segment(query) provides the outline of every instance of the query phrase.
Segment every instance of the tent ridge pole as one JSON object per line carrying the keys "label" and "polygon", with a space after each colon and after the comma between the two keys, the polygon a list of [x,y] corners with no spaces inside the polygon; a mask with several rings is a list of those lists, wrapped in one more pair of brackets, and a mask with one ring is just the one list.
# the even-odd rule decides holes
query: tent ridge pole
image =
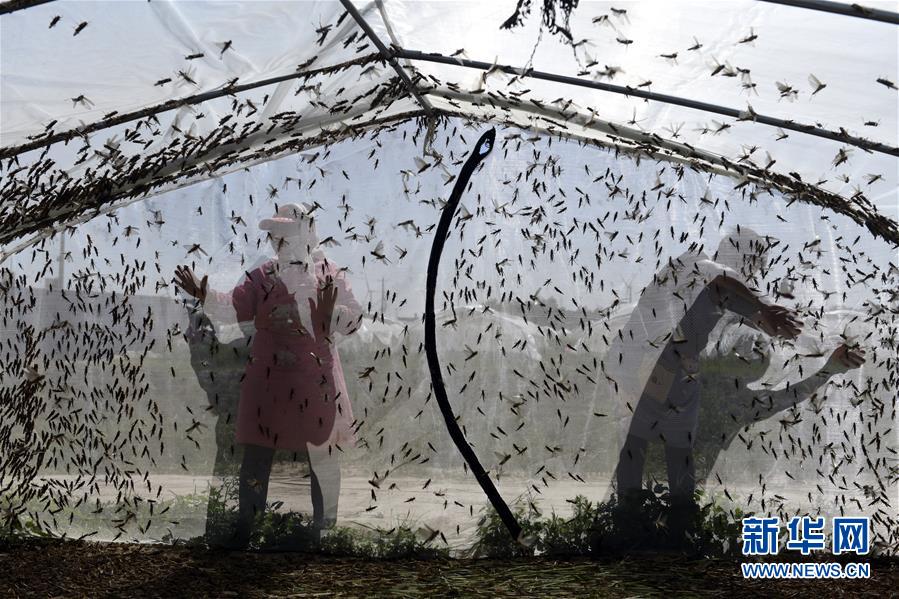
{"label": "tent ridge pole", "polygon": [[429,118],[434,115],[434,111],[433,107],[430,103],[421,93],[415,85],[407,73],[399,64],[396,60],[397,54],[388,49],[353,4],[351,0],[340,0],[344,8],[356,22],[366,35],[375,45],[383,58],[394,70],[400,78],[409,93],[414,97]]}
{"label": "tent ridge pole", "polygon": [[899,25],[899,13],[853,4],[823,0],[758,0],[766,2],[798,8],[821,11],[843,16],[847,16]]}
{"label": "tent ridge pole", "polygon": [[347,68],[381,60],[380,55],[372,53],[346,62],[307,71],[301,71],[244,84],[226,85],[218,89],[167,101],[160,104],[128,113],[120,114],[73,129],[43,136],[38,139],[15,146],[0,148],[0,159],[6,159],[25,152],[52,145],[61,141],[66,141],[107,128],[174,110],[183,106],[199,104],[205,101],[227,96],[293,79],[309,78]]}
{"label": "tent ridge pole", "polygon": [[[70,226],[84,222],[132,203],[145,200],[160,193],[164,193],[200,182],[195,180],[177,181],[180,171],[163,175],[160,186],[171,183],[172,187],[156,190],[151,186],[152,180],[144,179],[132,184],[107,193],[107,197],[95,205],[81,206],[81,212],[56,211],[24,226],[20,225],[14,230],[0,232],[0,265],[9,257],[46,238],[52,238],[55,234],[63,232]],[[353,125],[341,132],[336,140],[327,141],[322,134],[315,137],[287,140],[279,149],[277,158],[285,154],[287,145],[291,152],[297,152],[307,148],[342,140],[369,130],[392,126],[397,123],[421,117],[425,114],[420,110],[401,113],[368,121],[361,125]],[[260,161],[257,156],[242,160],[238,159],[232,162],[243,167],[257,165]],[[204,163],[195,162],[185,165],[190,168],[199,168]],[[220,176],[234,170],[223,173],[219,169],[210,177]],[[138,193],[133,190],[140,187]],[[18,239],[27,235],[30,237]]]}
{"label": "tent ridge pole", "polygon": [[843,143],[867,150],[895,156],[899,156],[899,148],[871,140],[796,122],[735,109],[705,102],[635,88],[588,80],[530,69],[518,68],[506,65],[498,65],[485,62],[422,52],[400,48],[395,52],[396,56],[412,60],[417,60],[483,70],[499,70],[509,74],[588,88],[670,104],[745,120],[749,120]]}
{"label": "tent ridge pole", "polygon": [[54,1],[55,0],[11,0],[0,5],[0,15],[7,14],[21,10],[27,9]]}

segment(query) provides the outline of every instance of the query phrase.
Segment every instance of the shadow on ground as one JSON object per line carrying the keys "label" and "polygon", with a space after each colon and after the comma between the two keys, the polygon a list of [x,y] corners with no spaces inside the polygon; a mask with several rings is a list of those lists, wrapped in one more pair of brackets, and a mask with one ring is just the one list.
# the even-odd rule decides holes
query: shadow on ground
{"label": "shadow on ground", "polygon": [[757,596],[830,597],[890,596],[899,586],[899,559],[871,558],[871,580],[809,581],[746,581],[741,576],[738,561],[727,559],[692,560],[682,556],[647,553],[616,558],[556,560],[533,558],[474,560],[380,560],[325,557],[299,553],[241,552],[189,547],[49,541],[25,543],[0,554],[0,596],[177,597],[560,597]]}

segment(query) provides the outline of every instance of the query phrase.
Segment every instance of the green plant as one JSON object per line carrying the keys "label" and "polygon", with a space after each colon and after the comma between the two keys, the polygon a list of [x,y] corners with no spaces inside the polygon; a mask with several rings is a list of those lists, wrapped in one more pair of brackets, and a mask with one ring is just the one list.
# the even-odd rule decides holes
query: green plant
{"label": "green plant", "polygon": [[[472,557],[508,558],[534,555],[536,548],[536,542],[526,545],[515,542],[510,539],[509,533],[496,511],[491,507],[484,510],[477,524],[476,533],[477,540],[469,552]],[[541,514],[533,503],[529,502],[527,509],[520,501],[518,505],[512,506],[518,521],[521,526],[523,538],[532,538],[539,542],[539,519]]]}
{"label": "green plant", "polygon": [[532,503],[527,511],[519,505],[516,512],[525,534],[535,539],[531,546],[525,547],[513,541],[495,511],[487,510],[479,521],[476,542],[471,552],[474,557],[504,558],[537,555],[564,557],[625,553],[639,551],[677,550],[709,556],[723,556],[733,554],[737,549],[737,539],[741,529],[740,521],[744,514],[740,509],[728,510],[716,499],[697,492],[694,503],[672,503],[665,487],[657,484],[652,490],[645,489],[625,497],[613,496],[606,502],[592,502],[580,495],[569,501],[573,507],[573,514],[567,518],[554,514],[544,518]]}
{"label": "green plant", "polygon": [[55,538],[53,534],[43,527],[37,522],[27,517],[19,515],[10,518],[4,526],[0,527],[0,550],[6,550],[27,541],[37,539],[48,539]]}
{"label": "green plant", "polygon": [[720,503],[720,499],[713,497],[709,497],[706,502],[702,503],[706,496],[703,491],[697,491],[697,502],[701,504],[698,516],[699,521],[693,541],[703,554],[709,556],[723,556],[735,554],[738,550],[738,538],[742,530],[741,522],[743,518],[752,515],[737,507],[732,510],[728,510]]}
{"label": "green plant", "polygon": [[572,500],[567,501],[573,505],[573,515],[569,518],[560,517],[554,513],[547,519],[540,521],[534,526],[539,533],[535,547],[540,554],[551,556],[586,555],[590,554],[598,534],[607,523],[603,517],[602,504],[589,501],[586,497],[578,495]]}
{"label": "green plant", "polygon": [[429,534],[424,537],[407,525],[400,525],[388,531],[378,530],[366,530],[344,527],[337,527],[327,532],[321,541],[321,552],[332,555],[364,557],[370,559],[398,559],[403,558],[430,559],[448,557],[448,549],[437,546],[438,538]]}

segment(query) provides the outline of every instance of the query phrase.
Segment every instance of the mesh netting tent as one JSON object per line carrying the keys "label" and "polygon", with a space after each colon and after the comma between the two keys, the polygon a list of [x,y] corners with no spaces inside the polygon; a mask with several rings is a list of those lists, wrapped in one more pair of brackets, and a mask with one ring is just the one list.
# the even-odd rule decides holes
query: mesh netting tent
{"label": "mesh netting tent", "polygon": [[[0,496],[5,526],[93,539],[156,541],[228,534],[266,485],[270,513],[299,513],[305,526],[388,534],[401,528],[433,546],[467,550],[494,521],[484,486],[494,488],[520,525],[553,514],[566,518],[589,502],[610,502],[625,483],[659,494],[696,488],[724,513],[868,515],[877,549],[894,554],[899,541],[897,427],[897,244],[897,20],[894,2],[869,8],[826,2],[411,2],[151,2],[3,2],[0,75],[0,299],[3,305],[0,370]],[[427,279],[433,244],[445,241],[436,280],[432,339],[450,412],[441,411],[425,348]],[[177,287],[174,272],[182,264],[196,274],[196,299]],[[797,336],[788,327],[771,306],[790,308],[802,327]],[[464,457],[450,432],[456,425],[471,455]],[[448,234],[438,240],[443,213],[452,218]],[[494,127],[494,143],[475,144]]]}

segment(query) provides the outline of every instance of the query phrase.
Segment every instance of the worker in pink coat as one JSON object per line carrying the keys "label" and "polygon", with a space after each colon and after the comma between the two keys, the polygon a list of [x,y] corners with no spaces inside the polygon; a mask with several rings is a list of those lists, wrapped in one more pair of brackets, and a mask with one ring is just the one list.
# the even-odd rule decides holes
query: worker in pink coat
{"label": "worker in pink coat", "polygon": [[276,448],[306,454],[310,467],[314,525],[320,529],[332,526],[336,519],[340,482],[338,448],[354,443],[352,411],[333,335],[354,333],[360,321],[362,309],[354,297],[344,273],[327,260],[320,250],[310,207],[287,203],[279,208],[274,217],[260,221],[260,229],[267,231],[277,256],[248,273],[242,282],[228,294],[207,290],[207,276],[200,281],[186,265],[176,269],[176,283],[182,290],[200,300],[208,316],[217,323],[252,322],[255,328],[250,359],[241,385],[236,440],[245,447],[240,476],[239,517],[235,541],[243,545],[248,541],[255,515],[264,509],[271,466]]}

